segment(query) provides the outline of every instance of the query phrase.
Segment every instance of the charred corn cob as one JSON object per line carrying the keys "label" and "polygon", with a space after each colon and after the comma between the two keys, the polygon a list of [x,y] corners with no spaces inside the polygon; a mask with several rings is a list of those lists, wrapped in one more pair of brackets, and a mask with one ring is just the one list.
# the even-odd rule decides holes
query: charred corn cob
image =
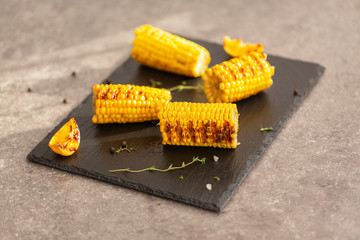
{"label": "charred corn cob", "polygon": [[266,60],[267,55],[262,53],[254,52],[249,53],[249,54],[223,62],[208,69],[202,77],[204,84],[204,92],[209,102],[235,102],[256,94],[270,87],[273,83],[271,78],[274,73],[274,67],[269,64]]}
{"label": "charred corn cob", "polygon": [[93,107],[94,115],[92,118],[93,123],[116,123],[139,122],[152,120],[156,120],[158,111],[160,107],[171,100],[171,93],[167,90],[144,86],[126,85],[114,85],[110,84],[108,85],[98,84],[93,87]]}
{"label": "charred corn cob", "polygon": [[149,25],[143,25],[135,30],[136,37],[133,41],[132,58],[141,64],[160,70],[193,77],[197,77],[205,72],[210,62],[210,54],[205,48],[191,41],[169,33],[158,28],[153,27]]}
{"label": "charred corn cob", "polygon": [[169,102],[159,111],[160,129],[162,136],[164,145],[175,145],[198,146],[210,147],[229,148],[237,148],[238,116],[238,112],[235,104],[227,103],[200,103],[178,102]]}

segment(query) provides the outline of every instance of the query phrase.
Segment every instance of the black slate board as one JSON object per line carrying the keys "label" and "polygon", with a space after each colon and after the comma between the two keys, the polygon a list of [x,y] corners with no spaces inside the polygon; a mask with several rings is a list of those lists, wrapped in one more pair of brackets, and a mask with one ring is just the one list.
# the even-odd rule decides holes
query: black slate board
{"label": "black slate board", "polygon": [[[217,212],[221,211],[244,179],[276,136],[284,124],[304,99],[323,73],[325,68],[317,64],[293,60],[275,56],[269,55],[268,60],[275,68],[274,83],[272,87],[257,95],[237,103],[239,114],[239,131],[238,140],[241,144],[235,150],[199,147],[161,146],[161,137],[159,127],[150,122],[125,124],[94,125],[91,121],[92,115],[92,93],[77,107],[28,154],[27,158],[31,161],[137,190],[178,201],[205,209]],[[130,58],[111,74],[109,78],[113,84],[121,83],[126,84],[148,85],[151,78],[164,84],[160,87],[169,88],[175,86],[186,80],[188,85],[196,85],[203,82],[199,78],[195,79],[159,71],[142,66]],[[81,132],[81,144],[79,149],[72,157],[62,157],[52,152],[48,146],[48,142],[52,136],[71,116],[76,118]],[[160,172],[126,173],[111,173],[107,170],[120,168],[141,169],[154,165],[158,168],[166,168],[171,164],[178,167],[184,162],[190,162],[194,156],[206,157],[206,163],[202,166],[199,162],[183,169],[164,173]],[[210,51],[212,59],[210,66],[229,59],[221,45],[197,40],[193,40],[205,47]],[[173,93],[173,101],[207,102],[206,98],[202,91],[196,90],[188,90]],[[110,146],[119,147],[125,139],[130,146],[136,147],[136,152],[111,155],[109,151]],[[267,127],[271,126],[274,130],[270,132],[260,132],[260,126]],[[206,184],[212,184],[211,192],[206,188]],[[220,158],[216,163],[213,159],[214,154]],[[294,89],[298,89],[298,94],[294,96]],[[219,182],[213,177],[220,177]]]}

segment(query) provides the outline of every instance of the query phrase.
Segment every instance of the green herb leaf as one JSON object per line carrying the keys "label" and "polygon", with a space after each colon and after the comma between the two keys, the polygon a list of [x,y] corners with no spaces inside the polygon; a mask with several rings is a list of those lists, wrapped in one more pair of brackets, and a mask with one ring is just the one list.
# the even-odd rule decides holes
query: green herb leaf
{"label": "green herb leaf", "polygon": [[183,177],[182,175],[179,177],[182,181],[183,179]]}
{"label": "green herb leaf", "polygon": [[153,80],[155,79],[150,78],[149,81],[151,85],[151,87],[161,86],[162,84],[162,82],[158,81]]}
{"label": "green herb leaf", "polygon": [[214,177],[218,182],[220,179],[220,178],[216,176]]}
{"label": "green herb leaf", "polygon": [[264,127],[266,128],[261,127],[260,130],[261,132],[268,131],[273,131],[273,128],[271,127]]}
{"label": "green herb leaf", "polygon": [[171,164],[168,168],[168,170],[174,170],[172,168],[173,164]]}

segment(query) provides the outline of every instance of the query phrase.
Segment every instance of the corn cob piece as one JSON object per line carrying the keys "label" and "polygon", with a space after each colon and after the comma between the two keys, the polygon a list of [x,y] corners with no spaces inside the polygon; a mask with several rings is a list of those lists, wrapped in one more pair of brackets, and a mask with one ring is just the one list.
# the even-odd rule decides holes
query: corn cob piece
{"label": "corn cob piece", "polygon": [[237,148],[238,114],[236,104],[226,103],[200,103],[178,102],[169,102],[159,111],[160,129],[162,136],[164,145],[175,145],[198,146],[210,147],[229,148]]}
{"label": "corn cob piece", "polygon": [[124,85],[114,85],[110,84],[106,85],[101,84],[101,85],[98,84],[93,87],[93,107],[94,115],[92,118],[93,123],[99,124],[108,123],[116,123],[139,122],[154,120],[158,120],[157,115],[159,110],[163,105],[171,100],[171,95],[170,91],[146,86]]}
{"label": "corn cob piece", "polygon": [[232,57],[239,57],[243,55],[245,55],[253,51],[257,52],[262,53],[264,49],[262,44],[256,44],[243,42],[242,39],[232,39],[228,36],[224,36],[223,45],[224,50]]}
{"label": "corn cob piece", "polygon": [[209,102],[235,102],[246,98],[256,94],[270,87],[273,83],[271,78],[274,73],[274,67],[269,64],[266,60],[267,55],[262,53],[254,52],[250,52],[249,54],[220,63],[208,69],[202,76],[204,83],[204,92]]}
{"label": "corn cob piece", "polygon": [[205,72],[210,62],[210,53],[203,47],[191,41],[169,33],[158,28],[153,27],[150,25],[143,25],[136,29],[135,32],[136,37],[133,41],[132,58],[141,64],[161,70],[192,77],[197,77]]}

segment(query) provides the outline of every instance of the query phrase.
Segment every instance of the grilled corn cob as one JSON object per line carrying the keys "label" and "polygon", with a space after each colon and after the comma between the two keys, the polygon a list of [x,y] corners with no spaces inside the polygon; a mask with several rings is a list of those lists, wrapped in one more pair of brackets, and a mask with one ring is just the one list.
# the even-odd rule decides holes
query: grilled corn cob
{"label": "grilled corn cob", "polygon": [[235,104],[227,103],[200,103],[178,102],[169,102],[159,111],[160,129],[162,136],[164,145],[175,145],[198,146],[210,147],[229,148],[236,148],[237,144],[238,121],[238,112]]}
{"label": "grilled corn cob", "polygon": [[171,100],[171,93],[167,90],[144,86],[126,85],[114,85],[110,84],[108,85],[98,84],[93,87],[93,107],[94,115],[92,118],[93,123],[116,123],[139,122],[152,120],[156,120],[158,112],[160,107]]}
{"label": "grilled corn cob", "polygon": [[203,47],[191,41],[169,33],[158,28],[153,27],[150,25],[143,25],[135,30],[136,37],[133,41],[132,58],[141,64],[160,70],[193,77],[197,77],[205,72],[210,62],[210,53]]}
{"label": "grilled corn cob", "polygon": [[266,60],[267,55],[262,53],[254,52],[249,53],[249,54],[223,62],[208,69],[202,76],[204,83],[204,92],[209,102],[235,102],[256,94],[270,87],[273,83],[271,78],[274,73],[274,67],[269,64]]}

